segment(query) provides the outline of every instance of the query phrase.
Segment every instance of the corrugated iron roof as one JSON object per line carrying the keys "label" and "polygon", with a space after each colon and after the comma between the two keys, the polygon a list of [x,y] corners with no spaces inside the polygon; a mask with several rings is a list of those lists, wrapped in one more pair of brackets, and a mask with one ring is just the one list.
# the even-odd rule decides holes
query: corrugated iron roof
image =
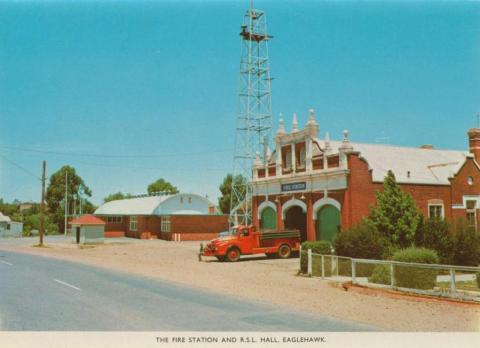
{"label": "corrugated iron roof", "polygon": [[[359,152],[360,156],[366,160],[372,172],[372,177],[374,182],[382,182],[387,174],[388,170],[392,170],[395,175],[397,182],[402,183],[429,184],[435,184],[446,185],[450,184],[448,179],[454,176],[464,163],[469,153],[466,151],[442,150],[374,144],[351,143],[354,152]],[[338,141],[331,141],[330,145],[332,148],[333,152],[337,152],[342,143]],[[324,141],[317,140],[322,147],[324,147]]]}
{"label": "corrugated iron roof", "polygon": [[181,194],[154,196],[138,197],[112,201],[104,203],[95,211],[94,215],[113,216],[115,215],[120,216],[142,215],[146,216],[151,215],[196,215],[209,214],[209,207],[216,206],[204,197],[194,194],[182,193]]}
{"label": "corrugated iron roof", "polygon": [[11,222],[11,221],[10,217],[3,215],[0,211],[0,222]]}
{"label": "corrugated iron roof", "polygon": [[104,225],[105,223],[104,221],[96,217],[91,214],[85,214],[87,215],[83,215],[80,217],[71,221],[70,224],[75,225]]}

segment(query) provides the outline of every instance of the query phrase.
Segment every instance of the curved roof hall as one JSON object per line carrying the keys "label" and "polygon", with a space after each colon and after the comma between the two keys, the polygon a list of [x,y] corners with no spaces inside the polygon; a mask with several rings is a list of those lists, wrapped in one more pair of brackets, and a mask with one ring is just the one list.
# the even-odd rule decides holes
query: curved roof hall
{"label": "curved roof hall", "polygon": [[206,215],[210,213],[210,208],[216,206],[206,198],[196,194],[181,193],[179,194],[152,196],[138,197],[112,201],[104,203],[95,211],[94,215],[115,215],[119,216],[136,215]]}

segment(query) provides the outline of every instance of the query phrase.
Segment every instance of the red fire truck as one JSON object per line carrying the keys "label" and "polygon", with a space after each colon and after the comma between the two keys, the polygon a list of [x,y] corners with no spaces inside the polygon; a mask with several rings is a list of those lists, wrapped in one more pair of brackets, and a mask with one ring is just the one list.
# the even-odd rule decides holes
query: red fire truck
{"label": "red fire truck", "polygon": [[234,262],[238,261],[241,255],[265,254],[269,257],[277,256],[281,258],[289,258],[293,252],[299,251],[300,245],[300,233],[298,230],[264,231],[260,232],[256,230],[255,226],[238,225],[232,228],[231,232],[227,235],[211,240],[205,247],[200,246],[199,260],[203,256],[215,256],[218,260]]}

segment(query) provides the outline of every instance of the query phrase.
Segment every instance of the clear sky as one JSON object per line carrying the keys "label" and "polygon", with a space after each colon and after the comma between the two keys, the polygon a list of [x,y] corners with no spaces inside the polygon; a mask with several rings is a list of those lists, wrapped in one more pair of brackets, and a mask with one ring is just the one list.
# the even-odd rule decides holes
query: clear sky
{"label": "clear sky", "polygon": [[[239,75],[240,39],[239,28],[250,1],[192,1],[177,1],[42,1],[0,2],[0,197],[10,201],[14,199],[39,201],[41,182],[30,173],[41,176],[41,160],[47,160],[47,176],[66,164],[72,165],[93,191],[92,201],[98,205],[107,194],[119,191],[144,194],[147,184],[162,176],[183,191],[207,195],[215,201],[219,194],[218,185],[233,166],[234,133]],[[340,138],[342,129],[349,128],[352,141],[414,146],[430,143],[439,148],[467,150],[466,129],[476,125],[475,113],[480,111],[480,3],[455,1],[266,1],[257,0],[255,6],[267,12],[268,29],[274,38],[269,45],[275,130],[279,112],[283,113],[289,128],[292,113],[296,111],[302,128],[308,117],[308,108],[315,108],[322,138],[327,130],[335,140]]]}

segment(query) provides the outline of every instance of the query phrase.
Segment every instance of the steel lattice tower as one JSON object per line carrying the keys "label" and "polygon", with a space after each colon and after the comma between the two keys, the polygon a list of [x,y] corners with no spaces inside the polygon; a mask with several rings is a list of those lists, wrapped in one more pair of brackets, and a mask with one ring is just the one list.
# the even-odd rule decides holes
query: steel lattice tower
{"label": "steel lattice tower", "polygon": [[[240,70],[239,107],[237,119],[235,142],[234,163],[230,209],[230,223],[235,224],[250,224],[252,220],[251,208],[252,204],[252,168],[257,152],[262,160],[266,159],[265,149],[269,142],[272,125],[271,94],[271,79],[269,69],[268,42],[272,37],[267,32],[266,15],[264,11],[254,9],[252,0],[250,9],[246,11],[241,28],[241,51]],[[235,178],[240,175],[246,178],[246,182],[235,181]]]}

